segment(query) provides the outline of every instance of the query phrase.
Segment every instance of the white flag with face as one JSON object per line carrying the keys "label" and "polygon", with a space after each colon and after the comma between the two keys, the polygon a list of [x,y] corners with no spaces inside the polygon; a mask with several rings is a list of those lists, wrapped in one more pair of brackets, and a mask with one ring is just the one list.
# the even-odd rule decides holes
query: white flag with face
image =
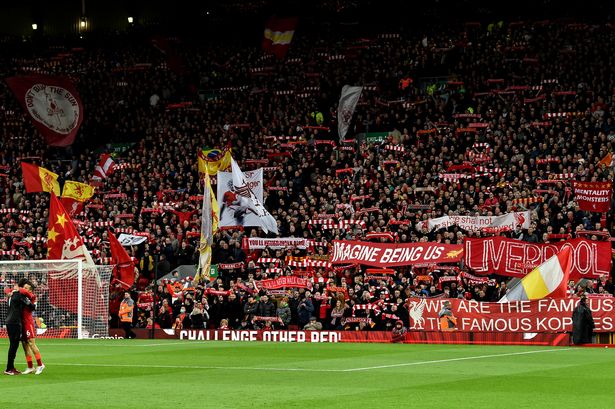
{"label": "white flag with face", "polygon": [[[241,170],[236,162],[232,159],[232,179],[226,183],[218,183],[218,200],[220,204],[220,226],[258,226],[262,228],[265,233],[272,232],[276,234],[278,233],[277,223],[270,213],[265,209],[261,200],[259,200],[255,191],[259,183],[251,183],[248,177]],[[254,173],[260,176],[260,183],[262,187],[262,171]]]}
{"label": "white flag with face", "polygon": [[340,140],[344,139],[349,127],[354,111],[362,92],[363,86],[355,86],[345,85],[342,89],[342,91],[338,106],[337,114],[338,120],[338,132]]}

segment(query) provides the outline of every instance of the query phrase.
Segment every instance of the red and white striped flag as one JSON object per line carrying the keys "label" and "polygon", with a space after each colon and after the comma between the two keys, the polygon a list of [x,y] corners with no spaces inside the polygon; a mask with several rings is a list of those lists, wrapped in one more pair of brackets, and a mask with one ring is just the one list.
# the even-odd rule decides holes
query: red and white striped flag
{"label": "red and white striped flag", "polygon": [[105,179],[112,174],[115,166],[115,162],[112,159],[110,155],[105,153],[106,154],[102,154],[99,163],[94,170],[94,174],[93,179],[96,180],[101,180]]}

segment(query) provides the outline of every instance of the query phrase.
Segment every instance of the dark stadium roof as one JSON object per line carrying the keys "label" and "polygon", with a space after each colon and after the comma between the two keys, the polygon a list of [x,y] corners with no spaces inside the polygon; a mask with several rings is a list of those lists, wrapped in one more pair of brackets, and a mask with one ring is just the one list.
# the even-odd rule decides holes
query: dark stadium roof
{"label": "dark stadium roof", "polygon": [[123,30],[129,27],[127,17],[133,17],[136,25],[159,25],[198,32],[214,23],[232,24],[235,30],[247,29],[245,22],[260,25],[265,17],[272,14],[291,14],[336,22],[350,21],[362,24],[370,24],[376,22],[398,25],[437,24],[452,19],[456,21],[473,20],[534,18],[538,19],[565,17],[600,19],[611,19],[613,11],[609,1],[579,2],[553,2],[545,0],[534,1],[526,0],[511,2],[460,0],[421,1],[403,0],[376,1],[372,0],[348,0],[344,1],[320,0],[238,0],[216,1],[110,0],[56,0],[52,1],[31,0],[20,2],[0,2],[0,33],[16,35],[31,35],[33,22],[38,25],[40,32],[54,35],[74,33],[85,5],[85,14],[92,29]]}

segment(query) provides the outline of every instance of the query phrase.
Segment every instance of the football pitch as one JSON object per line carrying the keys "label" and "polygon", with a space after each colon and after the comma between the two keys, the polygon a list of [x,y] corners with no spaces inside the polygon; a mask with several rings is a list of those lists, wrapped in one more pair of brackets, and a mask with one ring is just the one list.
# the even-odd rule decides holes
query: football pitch
{"label": "football pitch", "polygon": [[[357,344],[202,342],[162,340],[58,340],[38,339],[47,369],[40,375],[2,376],[0,387],[0,408],[34,407],[45,408],[320,408],[575,408],[581,407],[612,408],[615,401],[615,349],[550,347],[438,345]],[[25,360],[20,349],[17,368],[24,370]],[[0,342],[5,365],[7,340],[3,338]]]}

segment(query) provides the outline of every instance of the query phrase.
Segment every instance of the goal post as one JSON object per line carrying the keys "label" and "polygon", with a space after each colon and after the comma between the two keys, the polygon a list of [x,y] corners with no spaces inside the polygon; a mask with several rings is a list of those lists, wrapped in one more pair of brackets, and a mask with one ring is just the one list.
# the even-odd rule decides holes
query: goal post
{"label": "goal post", "polygon": [[88,266],[80,260],[24,260],[22,261],[0,261],[0,286],[3,290],[3,299],[0,303],[0,327],[4,327],[6,297],[21,278],[28,278],[35,286],[34,292],[37,298],[37,307],[33,314],[35,321],[37,336],[56,338],[77,338],[108,337],[109,287],[113,266]]}

